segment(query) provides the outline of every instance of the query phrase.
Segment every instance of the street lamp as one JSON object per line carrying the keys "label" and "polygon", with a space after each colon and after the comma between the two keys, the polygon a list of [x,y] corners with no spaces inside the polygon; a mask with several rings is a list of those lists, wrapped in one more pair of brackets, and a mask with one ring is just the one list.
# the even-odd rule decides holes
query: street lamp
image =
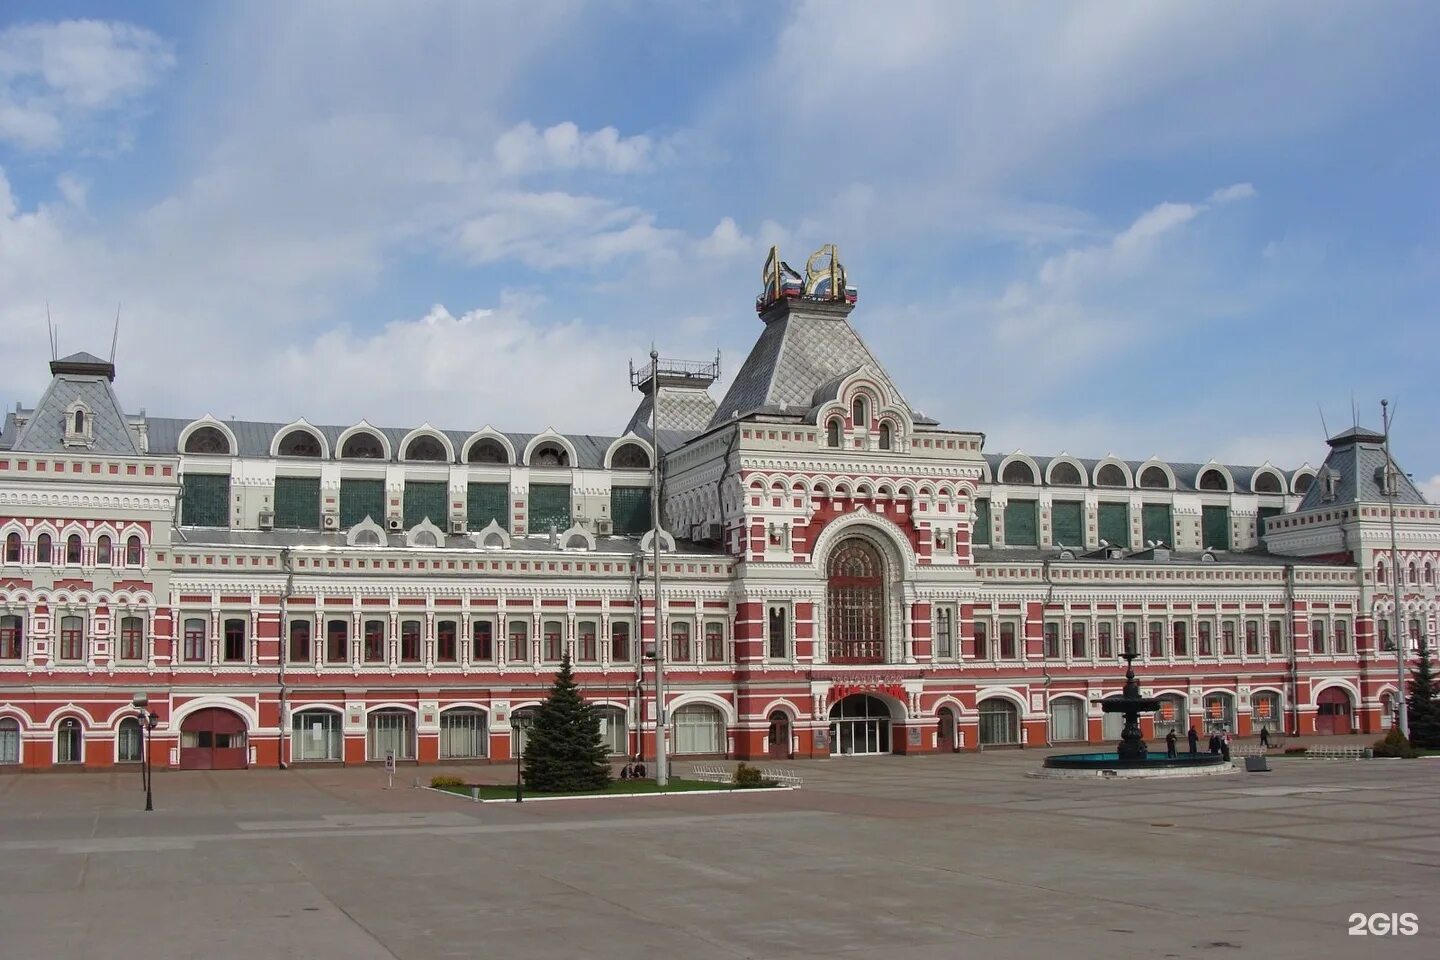
{"label": "street lamp", "polygon": [[136,717],[141,732],[142,746],[141,767],[143,784],[146,794],[146,812],[153,812],[153,798],[150,763],[150,736],[158,723],[158,715],[152,711],[147,711],[148,695],[144,692],[137,692],[132,697],[132,705],[136,711]]}

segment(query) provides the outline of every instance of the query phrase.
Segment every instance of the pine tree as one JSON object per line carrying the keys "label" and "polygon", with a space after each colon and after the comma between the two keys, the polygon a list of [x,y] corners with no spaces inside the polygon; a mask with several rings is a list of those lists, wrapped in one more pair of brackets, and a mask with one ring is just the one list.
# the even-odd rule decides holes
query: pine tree
{"label": "pine tree", "polygon": [[1418,657],[1408,684],[1407,709],[1411,743],[1416,746],[1435,749],[1440,747],[1440,703],[1437,699],[1437,691],[1427,640],[1421,636]]}
{"label": "pine tree", "polygon": [[567,654],[555,679],[548,699],[539,706],[526,736],[523,777],[528,789],[538,792],[559,792],[603,789],[610,781],[610,768],[596,712],[580,695]]}

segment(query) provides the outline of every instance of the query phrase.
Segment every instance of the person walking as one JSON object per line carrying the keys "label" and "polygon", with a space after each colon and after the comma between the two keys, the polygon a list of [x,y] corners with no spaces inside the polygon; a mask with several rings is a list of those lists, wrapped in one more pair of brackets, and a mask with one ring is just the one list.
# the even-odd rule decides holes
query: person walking
{"label": "person walking", "polygon": [[1194,755],[1198,753],[1198,734],[1192,723],[1188,731],[1188,744],[1190,754]]}
{"label": "person walking", "polygon": [[1221,751],[1221,740],[1219,734],[1212,732],[1209,741],[1209,753],[1212,755],[1219,755]]}
{"label": "person walking", "polygon": [[1230,734],[1227,728],[1220,735],[1220,746],[1223,759],[1227,762],[1231,760],[1230,741]]}
{"label": "person walking", "polygon": [[1167,758],[1177,758],[1177,738],[1173,728],[1166,735]]}
{"label": "person walking", "polygon": [[1267,749],[1271,746],[1268,731],[1268,727],[1262,726],[1260,734],[1260,747]]}

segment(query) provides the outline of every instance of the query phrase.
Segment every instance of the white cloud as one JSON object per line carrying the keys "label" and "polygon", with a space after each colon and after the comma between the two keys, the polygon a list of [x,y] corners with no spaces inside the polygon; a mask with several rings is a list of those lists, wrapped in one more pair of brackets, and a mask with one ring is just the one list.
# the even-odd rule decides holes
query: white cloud
{"label": "white cloud", "polygon": [[1440,504],[1440,474],[1437,474],[1418,484],[1420,491],[1427,501],[1432,504]]}
{"label": "white cloud", "polygon": [[605,127],[591,133],[584,133],[572,122],[566,121],[541,131],[529,122],[522,122],[503,133],[496,142],[494,152],[501,171],[508,174],[527,174],[557,169],[585,169],[616,173],[634,173],[650,169],[656,152],[651,138],[643,134],[623,138],[614,127]]}
{"label": "white cloud", "polygon": [[62,145],[74,128],[103,115],[113,115],[149,90],[175,63],[172,47],[151,31],[126,23],[113,21],[73,20],[12,26],[0,33],[0,138],[32,150],[52,150]]}
{"label": "white cloud", "polygon": [[653,214],[635,207],[621,206],[602,198],[557,192],[535,193],[511,192],[493,196],[482,213],[458,227],[458,244],[476,264],[512,259],[539,269],[597,268],[628,258],[672,258],[680,239],[679,232],[655,227]]}

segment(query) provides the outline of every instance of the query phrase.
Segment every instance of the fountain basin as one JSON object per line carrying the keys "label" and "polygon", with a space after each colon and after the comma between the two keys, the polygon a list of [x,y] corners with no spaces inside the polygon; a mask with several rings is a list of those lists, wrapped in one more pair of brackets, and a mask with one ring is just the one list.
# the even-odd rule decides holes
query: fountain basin
{"label": "fountain basin", "polygon": [[1238,770],[1233,763],[1218,755],[1185,753],[1172,758],[1161,755],[1150,755],[1143,759],[1122,759],[1116,751],[1087,753],[1064,754],[1048,757],[1044,760],[1042,769],[1032,774],[1038,777],[1091,779],[1124,779],[1186,777],[1233,774]]}

